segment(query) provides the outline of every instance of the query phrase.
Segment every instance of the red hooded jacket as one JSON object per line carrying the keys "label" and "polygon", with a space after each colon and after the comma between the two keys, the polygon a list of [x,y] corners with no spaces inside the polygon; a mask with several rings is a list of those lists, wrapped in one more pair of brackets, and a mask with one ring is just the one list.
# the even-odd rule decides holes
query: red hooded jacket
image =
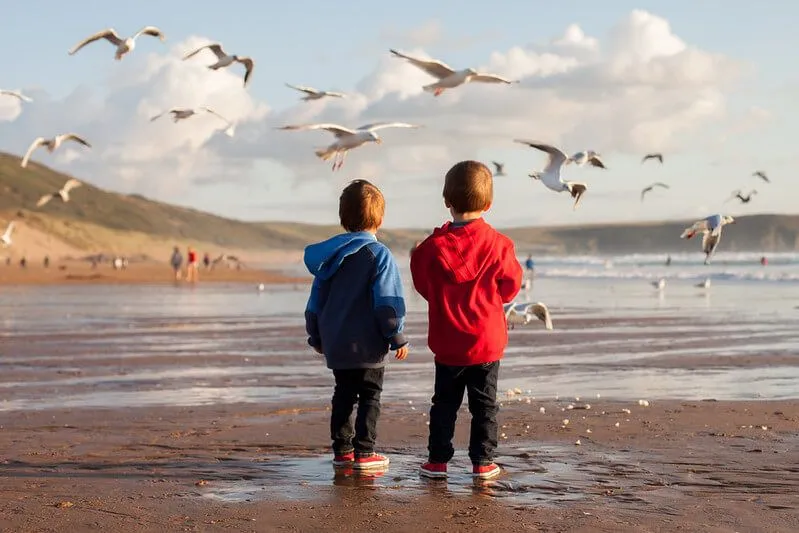
{"label": "red hooded jacket", "polygon": [[444,224],[417,247],[411,257],[411,272],[415,288],[428,302],[429,329],[428,344],[438,363],[455,366],[468,366],[500,360],[507,344],[507,326],[503,304],[513,301],[521,287],[522,269],[515,254],[513,242],[480,218],[463,225]]}

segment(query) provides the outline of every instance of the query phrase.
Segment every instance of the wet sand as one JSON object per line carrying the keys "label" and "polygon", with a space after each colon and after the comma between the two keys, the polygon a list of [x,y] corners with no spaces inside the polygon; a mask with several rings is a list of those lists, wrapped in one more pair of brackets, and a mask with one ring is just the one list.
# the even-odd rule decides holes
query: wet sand
{"label": "wet sand", "polygon": [[[21,269],[18,264],[0,265],[0,285],[110,284],[175,284],[173,272],[169,264],[155,262],[135,263],[123,270],[115,270],[108,264],[99,265],[96,269],[86,262],[69,261],[65,262],[53,262],[48,269],[39,264],[31,265]],[[308,278],[285,275],[277,271],[244,268],[240,270],[225,267],[207,270],[201,267],[199,273],[199,282],[262,283],[266,284],[285,283],[308,283]],[[178,283],[187,284],[185,280]]]}
{"label": "wet sand", "polygon": [[[457,455],[449,482],[419,480],[416,469],[425,456],[426,416],[402,403],[387,404],[380,425],[380,446],[393,460],[385,476],[356,478],[346,471],[334,476],[327,448],[328,414],[324,403],[273,409],[249,405],[117,410],[57,410],[4,413],[0,441],[0,521],[5,531],[569,531],[743,531],[794,532],[799,530],[799,402],[654,402],[648,407],[593,399],[590,410],[567,410],[568,400],[527,401],[507,398],[500,416],[503,427],[498,461],[507,471],[497,481],[475,485],[466,475],[467,458]],[[455,439],[463,451],[468,428],[462,416]]]}

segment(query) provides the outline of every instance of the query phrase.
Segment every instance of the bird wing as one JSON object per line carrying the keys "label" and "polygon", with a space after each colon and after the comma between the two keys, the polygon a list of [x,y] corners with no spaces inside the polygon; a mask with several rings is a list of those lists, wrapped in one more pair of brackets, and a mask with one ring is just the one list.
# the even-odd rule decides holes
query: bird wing
{"label": "bird wing", "polygon": [[277,128],[283,130],[317,130],[322,129],[330,132],[334,134],[336,138],[339,138],[351,135],[355,135],[356,131],[336,124],[328,123],[317,123],[319,124],[297,125],[289,125]]}
{"label": "bird wing", "polygon": [[392,128],[418,128],[421,126],[406,123],[398,122],[386,122],[382,123],[373,123],[364,125],[357,128],[358,131],[376,131],[381,129]]}
{"label": "bird wing", "polygon": [[473,82],[494,83],[501,83],[508,84],[519,83],[519,80],[511,80],[497,75],[484,73],[479,73],[468,78]]}
{"label": "bird wing", "polygon": [[84,139],[78,135],[74,133],[68,133],[60,135],[62,142],[64,141],[71,140],[79,143],[87,147],[91,148],[91,145]]}
{"label": "bird wing", "polygon": [[506,320],[515,312],[515,307],[516,303],[514,302],[510,302],[512,303],[507,303],[503,306],[505,314]]}
{"label": "bird wing", "polygon": [[248,57],[240,57],[235,60],[245,66],[244,86],[246,86],[251,76],[252,72],[254,68],[254,60]]}
{"label": "bird wing", "polygon": [[30,102],[34,101],[30,98],[24,95],[19,91],[4,90],[0,90],[0,94],[4,95],[11,96],[18,98],[18,99],[26,102]]}
{"label": "bird wing", "polygon": [[701,232],[708,232],[708,224],[707,220],[701,220],[696,222],[692,225],[684,230],[680,237],[688,239],[692,238],[696,233]]}
{"label": "bird wing", "polygon": [[346,94],[345,93],[326,91],[322,91],[322,94],[329,97],[345,98]]}
{"label": "bird wing", "polygon": [[38,137],[32,142],[23,158],[21,162],[21,167],[25,168],[31,155],[35,149],[47,142],[47,140],[43,137]]}
{"label": "bird wing", "polygon": [[14,221],[10,221],[5,231],[2,236],[4,240],[6,239],[10,239],[12,233],[14,229],[15,224]]}
{"label": "bird wing", "polygon": [[597,156],[592,156],[588,161],[592,166],[604,169],[606,169],[606,167],[599,157]]}
{"label": "bird wing", "polygon": [[641,190],[641,201],[643,201],[646,194],[646,193],[650,192],[653,188],[653,186],[649,186]]}
{"label": "bird wing", "polygon": [[726,200],[725,199],[725,203],[735,198],[740,198],[742,192],[739,188],[738,190],[733,191],[730,197]]}
{"label": "bird wing", "polygon": [[652,184],[653,187],[656,186],[667,189],[671,188],[667,184],[660,182],[656,182]]}
{"label": "bird wing", "polygon": [[54,196],[54,194],[44,194],[37,202],[36,207],[41,207],[48,203]]}
{"label": "bird wing", "polygon": [[658,153],[649,153],[651,154],[646,154],[642,159],[642,163],[650,159],[658,159],[661,164],[663,162],[663,158],[662,154]]}
{"label": "bird wing", "polygon": [[197,54],[204,49],[208,49],[214,53],[218,59],[222,59],[228,56],[223,50],[221,44],[217,43],[212,43],[200,47],[186,54],[182,59],[185,60],[190,58]]}
{"label": "bird wing", "polygon": [[564,152],[554,146],[527,140],[516,139],[514,142],[525,144],[533,148],[546,152],[549,156],[549,160],[544,170],[546,172],[553,169],[558,168],[569,158]]}
{"label": "bird wing", "polygon": [[406,60],[418,68],[424,71],[430,75],[439,79],[443,79],[448,77],[455,73],[453,69],[441,61],[432,59],[430,60],[425,60],[413,57],[391,49],[390,52],[395,56]]}
{"label": "bird wing", "polygon": [[529,306],[528,310],[531,313],[544,323],[547,330],[552,330],[553,326],[550,313],[547,307],[543,302],[537,302]]}
{"label": "bird wing", "polygon": [[147,35],[157,37],[163,42],[165,40],[165,36],[162,31],[158,28],[154,26],[145,26],[136,33],[133,37],[135,38],[141,35]]}
{"label": "bird wing", "polygon": [[109,29],[102,30],[92,35],[75,45],[69,52],[70,56],[74,54],[82,48],[87,45],[101,39],[106,39],[117,47],[125,41],[119,37],[113,28],[107,28]]}
{"label": "bird wing", "polygon": [[495,161],[492,161],[492,163],[495,167],[497,171],[501,170],[503,168],[503,164]]}
{"label": "bird wing", "polygon": [[220,114],[208,107],[201,107],[201,109],[205,111],[218,117],[226,122],[226,123],[231,124],[231,121],[226,118]]}
{"label": "bird wing", "polygon": [[67,193],[76,188],[81,186],[82,184],[79,180],[72,178],[66,182],[62,188],[63,192]]}
{"label": "bird wing", "polygon": [[172,111],[173,110],[168,110],[170,111],[165,111],[157,115],[153,116],[150,120],[151,122],[156,120],[163,116],[163,115]]}
{"label": "bird wing", "polygon": [[310,95],[316,95],[321,93],[317,90],[313,88],[305,86],[297,86],[290,84],[286,83],[285,85],[290,88],[303,92]]}

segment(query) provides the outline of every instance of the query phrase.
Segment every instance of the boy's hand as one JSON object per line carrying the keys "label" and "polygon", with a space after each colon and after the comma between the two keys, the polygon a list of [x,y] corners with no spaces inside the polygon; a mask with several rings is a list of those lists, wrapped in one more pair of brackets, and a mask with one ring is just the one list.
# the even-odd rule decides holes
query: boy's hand
{"label": "boy's hand", "polygon": [[395,357],[398,360],[404,360],[407,358],[409,351],[408,345],[406,344],[407,345],[403,346],[396,350]]}

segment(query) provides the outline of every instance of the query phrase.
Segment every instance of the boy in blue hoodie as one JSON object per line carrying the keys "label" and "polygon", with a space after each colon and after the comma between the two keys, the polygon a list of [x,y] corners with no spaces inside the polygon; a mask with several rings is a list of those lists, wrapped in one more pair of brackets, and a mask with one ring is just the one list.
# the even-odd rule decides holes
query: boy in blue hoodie
{"label": "boy in blue hoodie", "polygon": [[[389,350],[395,350],[396,359],[405,360],[409,349],[403,334],[405,310],[402,282],[398,267],[389,249],[377,240],[375,235],[384,220],[385,200],[379,189],[366,180],[355,180],[344,189],[340,197],[339,209],[340,223],[347,232],[305,248],[304,262],[314,279],[305,312],[308,344],[325,357],[327,365],[334,373],[335,387],[332,399],[331,428],[335,466],[350,466],[359,470],[385,469],[389,463],[389,458],[374,452],[386,356]],[[350,418],[356,401],[358,406],[354,427]]]}

